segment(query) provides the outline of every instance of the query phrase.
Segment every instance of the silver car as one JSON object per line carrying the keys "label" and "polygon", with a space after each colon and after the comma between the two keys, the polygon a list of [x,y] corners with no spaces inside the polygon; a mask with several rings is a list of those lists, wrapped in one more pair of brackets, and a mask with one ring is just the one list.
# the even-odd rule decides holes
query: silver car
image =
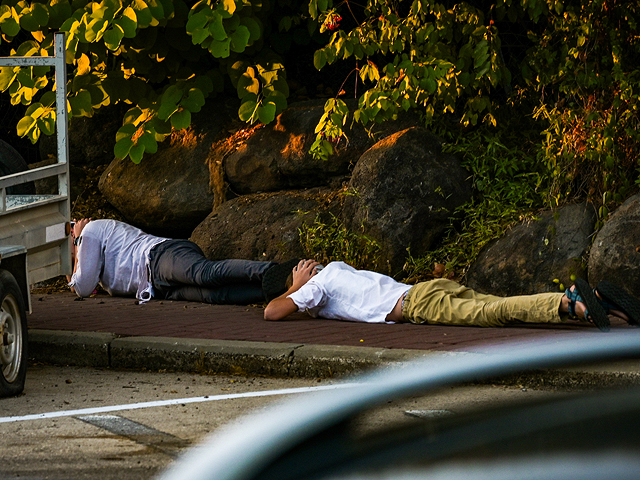
{"label": "silver car", "polygon": [[[626,330],[619,334],[597,335],[585,333],[561,341],[553,340],[493,348],[490,353],[430,357],[394,368],[381,370],[338,388],[289,401],[219,430],[203,444],[192,449],[160,476],[161,480],[354,479],[431,479],[435,480],[504,479],[640,479],[640,377],[634,373],[640,357],[640,330]],[[552,376],[555,369],[629,358],[632,370],[623,375],[612,373],[607,377],[608,388],[584,389],[532,402],[487,407],[461,415],[450,415],[378,429],[370,434],[358,433],[354,419],[363,413],[393,400],[429,393],[448,386],[479,382],[519,374]]]}

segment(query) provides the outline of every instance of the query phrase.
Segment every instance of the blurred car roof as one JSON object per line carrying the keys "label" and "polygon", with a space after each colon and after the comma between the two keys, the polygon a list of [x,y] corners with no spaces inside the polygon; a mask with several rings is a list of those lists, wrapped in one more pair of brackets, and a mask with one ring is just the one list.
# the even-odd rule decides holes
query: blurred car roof
{"label": "blurred car roof", "polygon": [[[383,369],[337,384],[335,390],[319,392],[285,402],[217,430],[204,443],[189,450],[160,476],[160,480],[235,480],[323,478],[453,478],[457,479],[480,478],[530,478],[602,478],[593,475],[606,471],[615,478],[640,478],[640,388],[574,395],[510,407],[490,408],[466,416],[441,418],[436,432],[419,423],[414,427],[391,428],[371,438],[356,439],[349,429],[349,422],[358,415],[389,401],[432,392],[443,387],[482,381],[513,374],[628,358],[640,358],[640,330],[622,334],[612,333],[606,335],[578,334],[567,339],[497,346],[487,354],[428,357],[391,368]],[[535,476],[528,474],[532,467]]]}

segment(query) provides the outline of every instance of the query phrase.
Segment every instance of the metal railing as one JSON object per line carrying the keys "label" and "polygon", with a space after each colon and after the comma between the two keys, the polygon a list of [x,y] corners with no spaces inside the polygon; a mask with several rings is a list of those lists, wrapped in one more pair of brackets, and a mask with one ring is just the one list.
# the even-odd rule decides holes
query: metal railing
{"label": "metal railing", "polygon": [[[13,186],[58,175],[58,190],[57,201],[62,197],[67,197],[66,214],[70,211],[69,198],[69,171],[68,160],[69,156],[68,135],[67,88],[65,39],[65,32],[55,32],[54,37],[54,56],[10,57],[0,57],[0,67],[16,67],[53,66],[55,70],[56,100],[57,164],[37,168],[23,172],[11,174],[0,178],[0,216],[7,211],[7,199],[6,189]],[[48,203],[50,199],[37,201],[35,203]]]}

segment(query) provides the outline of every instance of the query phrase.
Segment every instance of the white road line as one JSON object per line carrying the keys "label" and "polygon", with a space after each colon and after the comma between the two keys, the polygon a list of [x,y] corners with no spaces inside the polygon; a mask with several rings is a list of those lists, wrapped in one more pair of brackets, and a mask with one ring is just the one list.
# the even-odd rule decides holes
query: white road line
{"label": "white road line", "polygon": [[185,398],[117,405],[43,413],[19,416],[0,417],[0,423],[7,423],[31,420],[37,420],[71,416],[95,414],[109,412],[147,408],[172,405],[245,398],[284,395],[304,393],[327,390],[357,387],[363,385],[358,383],[349,383],[323,386],[311,387],[292,388],[279,390],[272,390],[210,396],[193,397]]}

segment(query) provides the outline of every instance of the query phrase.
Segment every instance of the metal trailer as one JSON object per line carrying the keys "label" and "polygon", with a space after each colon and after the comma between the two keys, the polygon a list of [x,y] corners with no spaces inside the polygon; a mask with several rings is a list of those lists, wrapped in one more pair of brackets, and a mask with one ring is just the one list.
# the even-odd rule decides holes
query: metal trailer
{"label": "metal trailer", "polygon": [[[0,66],[16,67],[50,66],[55,67],[57,148],[57,163],[50,165],[0,177],[0,396],[17,395],[23,391],[26,372],[27,350],[27,323],[26,312],[31,313],[30,285],[62,275],[69,275],[72,269],[71,256],[68,143],[67,87],[64,31],[55,34],[55,52],[53,57],[0,57]],[[57,192],[37,195],[14,194],[14,187],[50,177],[57,177]]]}

